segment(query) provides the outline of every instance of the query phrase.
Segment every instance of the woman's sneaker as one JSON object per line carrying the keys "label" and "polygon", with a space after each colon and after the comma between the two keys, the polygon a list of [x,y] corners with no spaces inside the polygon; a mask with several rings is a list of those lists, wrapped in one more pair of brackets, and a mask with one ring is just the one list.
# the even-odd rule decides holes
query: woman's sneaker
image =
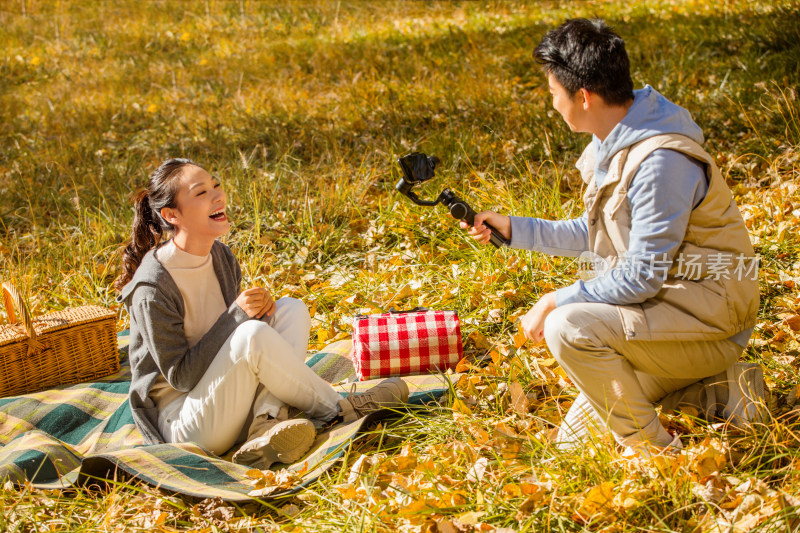
{"label": "woman's sneaker", "polygon": [[275,419],[268,419],[259,422],[264,431],[261,436],[247,441],[231,458],[234,463],[264,470],[269,468],[273,463],[278,462],[290,464],[301,458],[312,446],[316,436],[316,430],[314,425],[310,420],[304,419],[281,420]]}
{"label": "woman's sneaker", "polygon": [[339,401],[340,415],[345,423],[352,422],[373,412],[389,408],[397,408],[406,403],[409,397],[409,390],[407,385],[401,378],[395,377],[385,380],[363,393],[355,395],[351,394],[347,397]]}

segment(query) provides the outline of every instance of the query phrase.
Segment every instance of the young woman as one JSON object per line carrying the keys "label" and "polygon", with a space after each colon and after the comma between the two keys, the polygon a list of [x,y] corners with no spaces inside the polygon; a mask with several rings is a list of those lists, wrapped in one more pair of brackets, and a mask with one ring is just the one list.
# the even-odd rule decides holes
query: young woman
{"label": "young woman", "polygon": [[[233,455],[234,462],[267,469],[274,462],[294,462],[308,451],[316,436],[314,424],[306,419],[286,420],[287,407],[295,407],[314,419],[329,421],[337,417],[349,422],[372,411],[408,400],[408,386],[398,378],[386,380],[367,393],[342,399],[338,393],[304,364],[311,322],[306,306],[299,300],[285,297],[275,301],[267,289],[256,286],[240,292],[241,270],[229,247],[216,240],[231,228],[226,213],[226,196],[217,179],[188,159],[169,159],[152,173],[146,190],[135,196],[135,214],[131,240],[123,253],[123,271],[116,284],[131,321],[129,354],[132,370],[130,399],[134,420],[148,443],[171,442],[193,442],[216,454],[223,454],[246,435],[248,441]],[[161,243],[166,233],[171,238]]]}

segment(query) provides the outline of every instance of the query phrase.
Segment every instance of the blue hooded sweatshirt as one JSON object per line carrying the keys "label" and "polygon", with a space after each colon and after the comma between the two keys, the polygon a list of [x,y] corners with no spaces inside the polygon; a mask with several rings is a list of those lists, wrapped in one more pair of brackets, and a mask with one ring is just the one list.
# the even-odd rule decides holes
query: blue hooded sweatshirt
{"label": "blue hooded sweatshirt", "polygon": [[[670,149],[658,149],[643,161],[631,182],[627,195],[631,210],[631,231],[627,254],[615,267],[588,281],[579,280],[569,286],[556,291],[557,306],[571,303],[590,302],[623,305],[641,303],[656,295],[665,281],[667,268],[684,239],[691,211],[705,198],[708,186],[704,165],[690,157]],[[613,156],[622,149],[651,137],[662,134],[682,134],[701,144],[704,140],[702,132],[687,110],[671,102],[648,85],[634,92],[634,101],[626,115],[603,141],[594,135],[590,146],[594,152],[596,164],[594,171],[598,187],[603,183]],[[512,247],[533,250],[549,254],[575,257],[589,251],[587,220],[585,214],[580,218],[562,221],[553,221],[535,218],[511,217]],[[733,341],[745,346],[752,329],[730,337]]]}

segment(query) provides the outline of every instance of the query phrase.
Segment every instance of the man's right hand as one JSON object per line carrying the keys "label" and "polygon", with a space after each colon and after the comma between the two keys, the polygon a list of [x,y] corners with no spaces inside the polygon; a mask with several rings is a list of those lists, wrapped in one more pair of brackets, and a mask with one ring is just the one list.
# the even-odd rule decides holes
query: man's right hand
{"label": "man's right hand", "polygon": [[477,241],[483,244],[489,243],[491,235],[491,231],[483,222],[487,222],[490,224],[507,239],[511,239],[511,228],[510,217],[498,214],[492,211],[482,211],[475,216],[474,222],[474,226],[470,226],[464,221],[460,221],[460,228],[468,230],[468,233]]}

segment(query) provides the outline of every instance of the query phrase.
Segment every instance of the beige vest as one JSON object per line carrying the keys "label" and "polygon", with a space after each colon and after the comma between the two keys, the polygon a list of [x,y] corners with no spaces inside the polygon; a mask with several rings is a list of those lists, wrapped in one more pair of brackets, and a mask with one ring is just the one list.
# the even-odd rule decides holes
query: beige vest
{"label": "beige vest", "polygon": [[683,135],[667,134],[650,138],[615,153],[603,185],[598,189],[594,176],[595,161],[591,145],[584,151],[577,164],[587,188],[584,198],[588,224],[590,249],[614,266],[628,249],[631,224],[631,209],[627,199],[628,188],[641,163],[656,149],[671,149],[685,154],[705,164],[709,188],[704,200],[691,212],[683,242],[668,268],[667,279],[659,292],[652,298],[640,304],[618,306],[628,340],[707,340],[724,339],[755,325],[759,301],[756,258],[743,220],[730,191],[714,161],[696,142]]}

